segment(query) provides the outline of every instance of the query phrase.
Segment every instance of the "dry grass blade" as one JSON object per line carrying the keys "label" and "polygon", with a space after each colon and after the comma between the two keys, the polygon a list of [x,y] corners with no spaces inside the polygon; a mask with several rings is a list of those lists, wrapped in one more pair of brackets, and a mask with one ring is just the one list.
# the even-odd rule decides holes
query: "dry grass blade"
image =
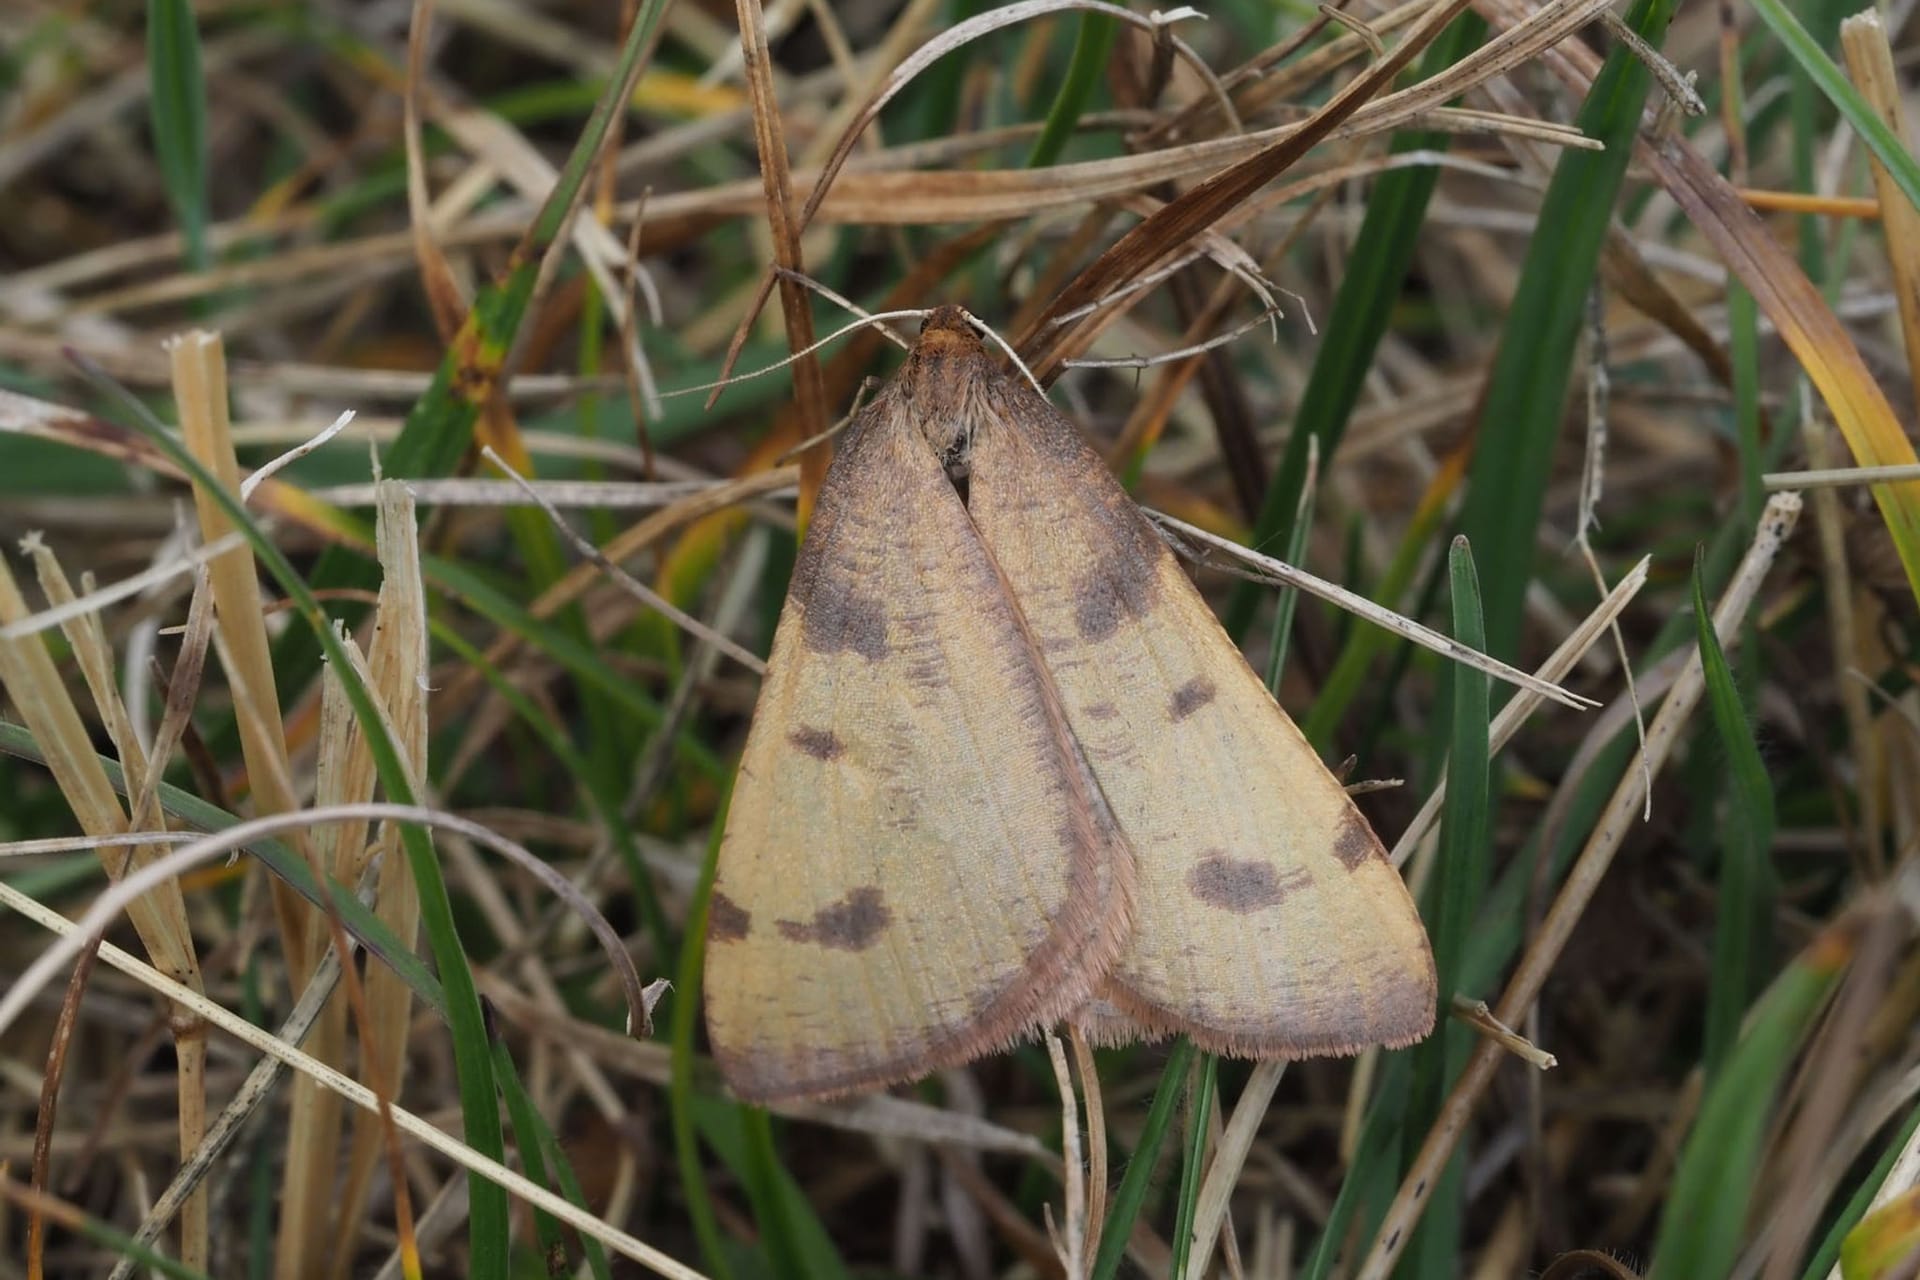
{"label": "dry grass blade", "polygon": [[1085,1209],[1087,1173],[1081,1162],[1081,1125],[1076,1093],[1064,1050],[1058,1037],[1048,1032],[1045,1042],[1061,1102],[1062,1116],[1063,1179],[1065,1200],[1064,1217],[1058,1231],[1052,1232],[1054,1246],[1068,1280],[1083,1280],[1085,1274],[1086,1222]]}
{"label": "dry grass blade", "polygon": [[[286,812],[298,807],[297,799],[284,785],[290,772],[284,728],[265,626],[265,609],[252,553],[242,546],[209,561],[219,640],[236,665],[231,678],[253,695],[241,719],[241,743],[257,812]],[[187,447],[228,489],[237,494],[241,480],[230,434],[224,348],[218,335],[197,331],[174,338],[168,345],[180,418]],[[276,888],[275,911],[288,946],[297,953],[303,951],[311,917],[288,892]],[[237,532],[210,494],[195,491],[195,501],[202,541],[210,546]]]}
{"label": "dry grass blade", "polygon": [[[960,22],[924,44],[889,74],[846,126],[825,165],[811,178],[811,190],[793,225],[795,234],[805,230],[820,212],[863,132],[872,124],[889,101],[944,56],[999,29],[1063,11],[1080,10],[1100,13],[1114,19],[1152,28],[1195,14],[1186,8],[1146,18],[1103,0],[1017,0]],[[730,370],[744,344],[749,329],[780,277],[769,270],[750,302],[723,363],[723,376]],[[1183,43],[1176,40],[1173,46],[1210,79],[1203,60]],[[1018,216],[1033,209],[1030,205],[1003,216]],[[777,265],[790,268],[798,265],[782,262]]]}
{"label": "dry grass blade", "polygon": [[[287,813],[300,807],[289,783],[291,771],[261,592],[252,552],[243,546],[208,562],[216,615],[215,643],[233,686],[243,754],[256,811]],[[186,448],[229,490],[237,494],[242,479],[231,439],[223,346],[217,335],[196,331],[171,339],[168,349]],[[324,1246],[324,1216],[302,1216],[301,1207],[325,1206],[329,1198],[320,1191],[330,1179],[337,1126],[333,1116],[300,1108],[297,1104],[287,1132],[289,1154],[281,1196],[289,1212],[280,1234],[281,1261],[316,1256]],[[271,886],[277,922],[295,970],[293,982],[302,986],[325,941],[309,909],[278,881]],[[202,541],[211,545],[237,531],[212,495],[195,489],[195,503]],[[337,1052],[335,1037],[322,1040],[323,1050]]]}
{"label": "dry grass blade", "polygon": [[[269,1056],[257,1063],[205,1134],[199,1146],[184,1158],[181,1167],[142,1220],[133,1238],[141,1244],[154,1244],[190,1196],[218,1170],[220,1160],[241,1134],[248,1121],[269,1101],[287,1067],[281,1059]],[[275,1035],[282,1042],[295,1047],[302,1045],[340,979],[340,960],[330,949]],[[130,1256],[117,1261],[107,1280],[130,1280],[138,1266]]]}
{"label": "dry grass blade", "polygon": [[1326,580],[1161,512],[1147,511],[1151,519],[1180,539],[1189,540],[1250,568],[1252,579],[1303,590],[1452,660],[1465,663],[1517,687],[1577,710],[1598,706],[1596,702],[1467,647],[1460,642]]}
{"label": "dry grass blade", "polygon": [[[759,471],[690,496],[663,509],[623,531],[600,550],[607,560],[617,564],[641,553],[672,532],[700,518],[752,498],[763,496],[794,485],[800,476],[797,465]],[[527,606],[530,615],[538,619],[549,618],[585,593],[601,577],[598,565],[590,563],[576,566]],[[481,678],[469,670],[451,683],[444,696],[454,701],[469,696]],[[511,634],[499,638],[486,654],[487,662],[498,667],[517,646],[520,638]]]}
{"label": "dry grass blade", "polygon": [[[428,621],[415,508],[409,489],[399,482],[383,481],[375,542],[383,576],[367,660],[369,689],[387,714],[387,729],[411,775],[421,780],[428,774]],[[367,1033],[361,1038],[361,1076],[382,1098],[400,1097],[413,1001],[411,990],[390,969],[375,967],[366,976]],[[316,794],[316,803],[365,801],[373,796],[374,762],[331,672],[326,675],[342,734],[316,764],[319,778],[341,780]],[[331,1235],[337,1241],[352,1241],[382,1148],[397,1156],[383,1117],[362,1112],[355,1115],[343,1187],[334,1202]],[[396,826],[383,827],[377,839],[378,878],[374,890],[374,914],[405,944],[412,945],[419,930],[417,887],[407,869]],[[370,861],[364,823],[334,828],[334,878],[353,884],[364,876]],[[352,1249],[337,1249],[334,1275],[345,1276]],[[390,1170],[397,1181],[403,1174],[397,1166]]]}
{"label": "dry grass blade", "polygon": [[[1519,1022],[1537,997],[1573,929],[1591,901],[1642,801],[1643,778],[1636,768],[1623,776],[1497,1005],[1494,1016],[1509,1026]],[[1407,1171],[1357,1276],[1359,1280],[1385,1280],[1409,1238],[1429,1192],[1452,1154],[1504,1051],[1490,1040],[1479,1045],[1447,1097],[1439,1116]],[[1724,645],[1732,645],[1755,595],[1802,510],[1797,494],[1779,494],[1769,500],[1753,542],[1715,612],[1714,627]],[[1646,752],[1653,771],[1665,764],[1704,689],[1698,651],[1694,652],[1648,728]]]}
{"label": "dry grass blade", "polygon": [[[702,480],[644,481],[529,480],[501,480],[475,477],[405,481],[414,501],[428,507],[494,508],[545,504],[558,509],[583,508],[615,510],[658,509],[705,493],[725,481]],[[379,501],[379,483],[333,485],[308,491],[316,499],[341,508],[373,506]]]}
{"label": "dry grass blade", "polygon": [[1179,249],[1294,163],[1371,98],[1382,92],[1408,63],[1465,5],[1465,0],[1445,0],[1424,14],[1389,55],[1341,90],[1307,122],[1267,148],[1190,190],[1132,229],[1064,289],[1015,342],[1041,379],[1048,380],[1083,338],[1053,333],[1050,322],[1057,316],[1100,297]]}
{"label": "dry grass blade", "polygon": [[[744,72],[753,112],[754,132],[776,265],[791,272],[805,272],[801,238],[805,215],[796,216],[788,154],[759,0],[735,0],[744,58]],[[824,383],[818,362],[805,352],[814,342],[812,314],[805,288],[785,275],[778,280],[789,347],[799,357],[794,370],[795,401],[803,438],[817,435],[829,422]],[[803,525],[826,469],[826,450],[816,450],[801,459],[800,515]],[[717,389],[708,400],[709,408],[718,395]],[[744,342],[744,325],[737,339]]]}
{"label": "dry grass blade", "polygon": [[1469,999],[1455,993],[1448,1004],[1450,1015],[1518,1059],[1543,1072],[1559,1065],[1556,1058],[1498,1019],[1484,1001]]}
{"label": "dry grass blade", "polygon": [[1214,1144],[1214,1154],[1201,1187],[1195,1211],[1188,1274],[1209,1276],[1213,1252],[1219,1242],[1228,1207],[1260,1127],[1288,1064],[1283,1061],[1265,1061],[1255,1064],[1235,1106],[1234,1113]]}
{"label": "dry grass blade", "polygon": [[410,228],[415,256],[432,313],[442,341],[449,341],[459,328],[468,305],[445,255],[434,239],[432,200],[427,187],[426,164],[420,126],[420,103],[426,76],[427,34],[432,27],[434,0],[421,0],[413,6],[408,34],[405,90],[403,94],[403,134],[406,163],[406,186]]}
{"label": "dry grass blade", "polygon": [[[128,785],[137,796],[151,793],[165,764],[165,756],[150,760],[133,728],[114,676],[114,658],[97,612],[76,613],[62,625],[91,698],[123,768]],[[179,1148],[183,1158],[199,1146],[205,1131],[206,1051],[203,1026],[184,1019],[173,1027],[177,1066]],[[33,559],[40,584],[53,608],[72,607],[78,598],[57,558],[39,537],[29,536],[22,548]],[[203,1266],[208,1258],[208,1201],[205,1193],[189,1197],[180,1211],[181,1257],[188,1265]],[[94,959],[91,953],[76,969],[68,1000],[76,1006]],[[50,1065],[46,1087],[57,1091],[60,1072]],[[40,1121],[52,1125],[53,1107],[45,1106]],[[44,1185],[44,1167],[36,1167],[35,1185]],[[62,1003],[62,1021],[67,1022],[69,1004]],[[141,808],[134,808],[135,820],[144,821]],[[64,1043],[56,1049],[64,1061]],[[156,810],[151,816],[158,823],[162,817]],[[82,582],[92,588],[90,574]]]}
{"label": "dry grass blade", "polygon": [[1861,466],[1773,472],[1763,475],[1764,486],[1770,491],[1834,488],[1870,485],[1899,481],[1920,480],[1920,463],[1866,467]]}
{"label": "dry grass blade", "polygon": [[74,927],[62,930],[62,938],[39,954],[0,998],[0,1033],[16,1022],[35,996],[65,964],[73,960],[95,934],[124,912],[131,914],[150,889],[203,862],[237,851],[260,839],[326,823],[409,823],[453,833],[507,858],[573,908],[598,941],[628,1003],[629,1025],[637,1028],[647,1021],[645,989],[616,930],[552,867],[523,846],[468,818],[424,807],[382,802],[340,805],[250,819],[164,852],[157,852],[95,899]]}
{"label": "dry grass blade", "polygon": [[70,620],[102,609],[109,605],[136,595],[199,568],[214,559],[245,546],[245,537],[235,532],[213,544],[200,547],[102,588],[96,588],[0,627],[0,637],[19,638],[64,625]]}

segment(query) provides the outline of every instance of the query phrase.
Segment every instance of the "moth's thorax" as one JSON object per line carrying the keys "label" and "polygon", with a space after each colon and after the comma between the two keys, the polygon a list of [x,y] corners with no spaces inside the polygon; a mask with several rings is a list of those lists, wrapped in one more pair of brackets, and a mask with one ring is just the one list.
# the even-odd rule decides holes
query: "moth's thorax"
{"label": "moth's thorax", "polygon": [[921,335],[894,384],[894,411],[904,414],[951,470],[964,475],[967,447],[999,370],[958,307],[942,307],[926,320]]}

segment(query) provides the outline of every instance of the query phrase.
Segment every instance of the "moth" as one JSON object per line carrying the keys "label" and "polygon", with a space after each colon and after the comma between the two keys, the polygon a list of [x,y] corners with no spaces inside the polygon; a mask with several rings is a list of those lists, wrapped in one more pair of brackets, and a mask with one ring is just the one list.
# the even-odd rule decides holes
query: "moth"
{"label": "moth", "polygon": [[1246,662],[1173,555],[1073,424],[1031,386],[1003,372],[957,307],[932,312],[902,369],[848,427],[821,488],[779,622],[725,825],[709,912],[704,983],[710,1046],[738,1095],[757,1102],[838,1095],[916,1078],[999,1050],[1043,1027],[1072,1019],[1103,1043],[1184,1033],[1206,1049],[1238,1057],[1291,1058],[1413,1043],[1432,1029],[1437,988],[1429,944],[1409,893],[1365,819]]}

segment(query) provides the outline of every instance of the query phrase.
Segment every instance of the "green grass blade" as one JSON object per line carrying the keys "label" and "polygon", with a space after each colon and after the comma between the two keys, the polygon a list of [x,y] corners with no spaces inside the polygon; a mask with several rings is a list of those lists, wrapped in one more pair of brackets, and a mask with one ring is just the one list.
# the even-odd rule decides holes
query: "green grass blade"
{"label": "green grass blade", "polygon": [[716,1280],[731,1280],[733,1273],[716,1214],[706,1187],[695,1117],[694,1044],[703,970],[706,933],[720,841],[731,796],[729,789],[713,819],[708,846],[699,877],[688,906],[675,986],[667,998],[671,1001],[670,1032],[671,1062],[669,1101],[681,1192],[709,1274]]}
{"label": "green grass blade", "polygon": [[[1390,171],[1372,186],[1360,231],[1344,264],[1344,274],[1281,460],[1268,487],[1250,544],[1261,548],[1287,541],[1307,480],[1310,442],[1316,441],[1320,468],[1330,466],[1408,274],[1439,170],[1431,165]],[[1423,79],[1440,72],[1477,45],[1486,26],[1470,13],[1456,20],[1423,55],[1418,76]],[[1224,614],[1229,633],[1239,638],[1253,620],[1261,589],[1248,582],[1237,587]],[[1397,135],[1392,153],[1444,149],[1450,140],[1443,134],[1425,132]]]}
{"label": "green grass blade", "polygon": [[[1301,725],[1303,734],[1324,754],[1329,748],[1335,728],[1342,723],[1355,699],[1368,687],[1376,656],[1399,640],[1395,634],[1377,626],[1349,618],[1345,644]],[[1446,514],[1445,502],[1423,501],[1403,532],[1391,561],[1367,594],[1388,607],[1403,608],[1427,548]]]}
{"label": "green grass blade", "polygon": [[1201,1053],[1196,1064],[1196,1079],[1188,1109],[1189,1122],[1183,1154],[1180,1188],[1172,1246],[1171,1280],[1186,1280],[1198,1199],[1205,1173],[1210,1120],[1217,1083],[1218,1057],[1211,1053]]}
{"label": "green grass blade", "polygon": [[1781,0],[1753,0],[1752,8],[1784,46],[1810,80],[1847,121],[1890,174],[1898,188],[1915,207],[1920,209],[1920,165],[1893,131],[1857,91],[1839,67]]}
{"label": "green grass blade", "polygon": [[1155,1093],[1138,1142],[1126,1172],[1109,1203],[1109,1210],[1091,1271],[1092,1280],[1112,1280],[1117,1273],[1134,1225],[1145,1203],[1157,1157],[1187,1084],[1189,1065],[1195,1052],[1192,1042],[1183,1037],[1175,1042]]}
{"label": "green grass blade", "polygon": [[1851,952],[1848,944],[1833,935],[1816,942],[1787,968],[1756,1009],[1749,1028],[1706,1093],[1692,1129],[1683,1146],[1661,1222],[1647,1280],[1689,1280],[1727,1275],[1749,1236],[1747,1219],[1756,1179],[1763,1167],[1762,1147],[1772,1119],[1774,1092]]}
{"label": "green grass blade", "polygon": [[[1463,662],[1452,665],[1451,727],[1447,787],[1442,811],[1439,861],[1428,918],[1440,994],[1437,1033],[1413,1050],[1413,1103],[1408,1115],[1408,1135],[1424,1135],[1436,1121],[1448,1090],[1472,1048],[1472,1034],[1446,1016],[1452,995],[1463,990],[1470,938],[1483,911],[1490,874],[1488,842],[1490,769],[1490,677]],[[1439,1184],[1430,1192],[1410,1253],[1416,1275],[1440,1274],[1450,1269],[1459,1253],[1463,1196],[1464,1151],[1456,1151]],[[1448,552],[1455,638],[1475,650],[1485,646],[1480,591],[1467,539],[1456,536]]]}
{"label": "green grass blade", "polygon": [[[1525,590],[1531,576],[1538,524],[1561,426],[1574,358],[1587,309],[1568,300],[1584,298],[1591,286],[1652,80],[1649,71],[1626,47],[1613,48],[1575,120],[1580,132],[1605,144],[1605,151],[1568,151],[1561,154],[1542,205],[1488,383],[1460,526],[1480,552],[1489,650],[1495,657],[1512,658],[1516,652]],[[1636,0],[1626,22],[1657,49],[1673,14],[1674,0]]]}
{"label": "green grass blade", "polygon": [[[491,1043],[481,1011],[476,984],[458,933],[449,893],[428,833],[415,824],[400,824],[399,833],[418,896],[421,923],[441,980],[453,1048],[465,1142],[494,1160],[504,1160],[504,1135],[491,1063]],[[312,590],[279,549],[253,522],[250,511],[129,393],[103,377],[99,385],[126,408],[136,427],[147,436],[203,491],[209,494],[247,540],[259,565],[266,569],[317,638],[348,699],[387,798],[398,804],[418,804],[398,750],[387,734],[378,707]],[[469,1180],[469,1239],[472,1252],[472,1275],[480,1280],[506,1280],[509,1222],[506,1190],[484,1177]]]}
{"label": "green grass blade", "polygon": [[762,1235],[761,1243],[774,1275],[785,1280],[804,1280],[811,1273],[801,1261],[787,1202],[780,1185],[784,1171],[780,1165],[770,1117],[764,1107],[734,1107],[743,1141],[737,1162]]}
{"label": "green grass blade", "polygon": [[1043,127],[1027,158],[1027,167],[1036,168],[1052,164],[1074,131],[1107,65],[1117,30],[1116,20],[1105,14],[1084,12],[1080,16],[1070,62]]}
{"label": "green grass blade", "polygon": [[1410,1052],[1401,1051],[1384,1055],[1373,1102],[1367,1110],[1352,1164],[1346,1172],[1327,1221],[1303,1271],[1303,1280],[1326,1280],[1341,1260],[1340,1251],[1364,1213],[1369,1222],[1383,1212],[1397,1185],[1406,1133],[1405,1121],[1412,1064]]}
{"label": "green grass blade", "polygon": [[1741,1019],[1759,982],[1761,939],[1754,936],[1768,913],[1761,908],[1767,900],[1768,860],[1775,820],[1775,794],[1731,669],[1714,630],[1698,558],[1693,577],[1693,602],[1708,705],[1726,766],[1728,792],[1723,824],[1711,982],[1708,993],[1704,1065],[1709,1082],[1715,1079],[1738,1038]]}
{"label": "green grass blade", "polygon": [[[539,1185],[559,1190],[577,1208],[591,1212],[560,1146],[525,1088],[505,1043],[496,1041],[493,1062],[520,1151],[525,1175]],[[565,1233],[552,1215],[537,1206],[532,1209],[536,1238],[551,1275],[564,1271],[567,1254]],[[588,1235],[581,1238],[595,1280],[612,1280],[604,1249]]]}
{"label": "green grass blade", "polygon": [[150,114],[155,150],[167,195],[185,244],[187,266],[200,271],[208,265],[207,226],[207,106],[197,24],[190,0],[148,0],[147,52],[150,83]]}
{"label": "green grass blade", "polygon": [[[1485,897],[1488,874],[1490,676],[1463,662],[1452,664],[1453,703],[1447,787],[1442,810],[1439,871],[1432,937],[1442,1005],[1460,988],[1469,934]],[[1464,537],[1455,537],[1449,551],[1454,635],[1462,644],[1478,650],[1485,643],[1479,586],[1470,545]]]}
{"label": "green grass blade", "polygon": [[[1266,674],[1268,689],[1278,698],[1299,597],[1298,588],[1283,586],[1278,591],[1275,604],[1275,616]],[[1283,559],[1297,567],[1304,567],[1316,493],[1314,477],[1310,466],[1287,537]]]}

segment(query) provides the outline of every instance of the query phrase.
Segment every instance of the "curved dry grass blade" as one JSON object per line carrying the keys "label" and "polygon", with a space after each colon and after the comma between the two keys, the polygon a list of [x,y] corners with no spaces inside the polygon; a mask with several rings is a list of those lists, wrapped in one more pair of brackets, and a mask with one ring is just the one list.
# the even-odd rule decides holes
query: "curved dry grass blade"
{"label": "curved dry grass blade", "polygon": [[13,1024],[54,973],[74,959],[90,937],[141,902],[144,895],[195,865],[240,849],[263,837],[333,822],[379,821],[452,831],[514,862],[572,908],[600,943],[628,1002],[629,1024],[637,1029],[646,1022],[646,993],[619,934],[559,871],[519,844],[468,818],[420,806],[382,802],[341,805],[262,817],[243,822],[158,854],[100,895],[61,940],[38,954],[0,998],[0,1033]]}
{"label": "curved dry grass blade", "polygon": [[[595,1218],[501,1163],[476,1152],[423,1117],[395,1106],[391,1111],[398,1129],[465,1169],[539,1207],[563,1223],[670,1280],[706,1280],[699,1273],[627,1233]],[[190,1005],[201,1017],[244,1043],[314,1077],[358,1107],[372,1111],[380,1105],[371,1090],[177,982],[109,942],[100,946],[101,959],[166,998]],[[63,945],[75,934],[76,925],[0,881],[0,904],[61,936]],[[431,813],[406,806],[379,806],[408,811],[410,817]],[[288,814],[270,821],[284,826]]]}

